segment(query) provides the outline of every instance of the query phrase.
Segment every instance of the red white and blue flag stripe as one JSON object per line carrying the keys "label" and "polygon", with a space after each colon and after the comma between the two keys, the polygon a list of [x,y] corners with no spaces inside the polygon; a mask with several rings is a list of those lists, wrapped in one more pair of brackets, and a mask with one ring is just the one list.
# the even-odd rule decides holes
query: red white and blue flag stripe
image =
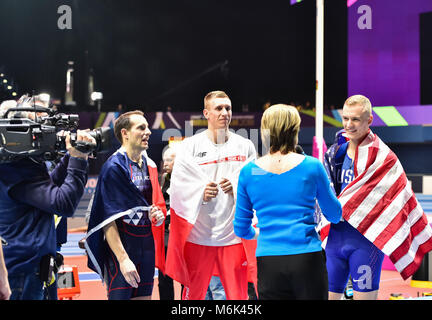
{"label": "red white and blue flag stripe", "polygon": [[[343,218],[347,221],[390,258],[404,280],[413,275],[419,267],[425,254],[432,250],[432,229],[424,212],[413,192],[402,166],[397,157],[381,139],[370,131],[368,135],[358,147],[354,161],[354,179],[338,196],[343,208]],[[339,131],[336,140],[340,142],[332,145],[326,155],[324,162],[325,167],[334,186],[337,182],[334,173],[336,169],[334,159],[339,146],[343,132]],[[330,227],[328,221],[322,220],[320,224],[320,233],[325,247]]]}
{"label": "red white and blue flag stripe", "polygon": [[[99,274],[102,279],[105,279],[104,264],[107,244],[104,236],[103,227],[115,220],[126,216],[127,219],[134,220],[136,213],[145,210],[149,210],[151,204],[147,203],[143,195],[134,184],[131,179],[131,174],[126,153],[124,149],[120,148],[106,161],[100,173],[92,205],[85,245],[88,256],[88,267]],[[145,151],[141,154],[146,159],[152,190],[152,204],[160,208],[166,217],[166,208],[163,196],[158,180],[158,173],[156,164],[150,159]],[[164,233],[165,225],[164,223],[159,226],[152,225],[152,230],[155,246],[155,263],[157,268],[163,273],[165,269],[165,256]]]}

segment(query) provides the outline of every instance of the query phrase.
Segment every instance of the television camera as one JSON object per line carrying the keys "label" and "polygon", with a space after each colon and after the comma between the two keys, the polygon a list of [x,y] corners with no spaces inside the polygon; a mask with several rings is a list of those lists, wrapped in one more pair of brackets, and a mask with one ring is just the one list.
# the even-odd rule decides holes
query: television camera
{"label": "television camera", "polygon": [[[37,160],[45,160],[52,161],[61,157],[66,151],[66,137],[58,132],[62,130],[71,132],[71,145],[81,152],[90,154],[96,158],[96,153],[109,151],[111,144],[111,135],[110,128],[98,128],[87,132],[96,140],[96,144],[76,140],[76,133],[79,123],[79,116],[75,114],[54,113],[50,108],[35,105],[26,107],[20,106],[13,108],[9,108],[6,112],[3,119],[0,119],[0,163],[4,163],[16,161],[27,157]],[[11,112],[14,117],[7,118]],[[32,113],[32,117],[27,116]]]}

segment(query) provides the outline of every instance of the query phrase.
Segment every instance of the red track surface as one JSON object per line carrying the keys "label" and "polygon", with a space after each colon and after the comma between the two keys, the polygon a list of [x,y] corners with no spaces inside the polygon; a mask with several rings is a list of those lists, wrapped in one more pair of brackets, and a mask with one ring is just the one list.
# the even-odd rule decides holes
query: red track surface
{"label": "red track surface", "polygon": [[[391,271],[383,270],[382,272],[379,296],[379,300],[388,300],[391,293],[400,293],[407,297],[416,297],[423,292],[431,292],[432,289],[427,289],[415,288],[410,286],[410,279],[403,281],[403,280],[397,271]],[[97,281],[80,281],[81,294],[73,299],[77,300],[106,300],[106,290],[101,281],[97,279]],[[79,272],[88,272],[92,271],[87,268],[87,256],[73,256],[71,257],[65,257],[65,265],[76,265]],[[158,300],[159,296],[158,291],[157,280],[156,278],[152,298],[154,300]],[[180,285],[175,282],[175,299],[180,301]]]}
{"label": "red track surface", "polygon": [[[96,281],[81,281],[80,284],[81,294],[72,300],[107,300],[106,289],[101,280]],[[65,265],[73,265],[78,267],[78,272],[92,272],[87,266],[87,256],[70,256],[65,258]],[[159,280],[155,279],[154,288],[152,298],[154,300],[159,300],[158,286],[157,285]],[[175,283],[175,299],[180,301],[180,285],[177,283]]]}

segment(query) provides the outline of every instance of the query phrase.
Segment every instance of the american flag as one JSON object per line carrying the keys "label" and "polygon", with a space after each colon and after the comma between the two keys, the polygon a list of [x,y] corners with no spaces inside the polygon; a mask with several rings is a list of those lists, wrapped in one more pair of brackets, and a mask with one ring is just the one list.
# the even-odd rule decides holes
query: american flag
{"label": "american flag", "polygon": [[[354,161],[354,179],[338,196],[343,208],[343,218],[353,226],[378,248],[388,255],[404,280],[413,275],[420,265],[425,254],[432,250],[432,229],[424,212],[417,200],[408,181],[402,166],[397,157],[381,139],[370,131],[368,135],[357,149]],[[335,174],[337,170],[334,159],[338,148],[338,142],[327,151],[324,164],[335,189],[337,182]],[[325,246],[330,228],[329,222],[321,222],[321,237]],[[340,145],[342,134],[340,130],[337,139]]]}

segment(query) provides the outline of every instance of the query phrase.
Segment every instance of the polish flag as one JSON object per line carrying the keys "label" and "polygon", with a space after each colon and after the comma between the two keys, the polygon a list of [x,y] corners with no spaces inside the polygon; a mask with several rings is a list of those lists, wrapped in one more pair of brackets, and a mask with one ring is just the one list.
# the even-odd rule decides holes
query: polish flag
{"label": "polish flag", "polygon": [[[184,256],[184,250],[186,242],[193,227],[197,219],[203,199],[205,187],[210,180],[194,160],[186,155],[182,154],[177,154],[171,179],[170,188],[170,212],[171,216],[170,225],[170,233],[166,264],[166,274],[186,287],[190,285],[190,281]],[[255,264],[255,252],[250,252],[255,248],[253,243],[247,243],[245,247],[248,263],[248,267],[254,268]],[[236,186],[236,181],[231,180],[234,190]],[[253,258],[252,263],[249,263],[249,258]]]}

